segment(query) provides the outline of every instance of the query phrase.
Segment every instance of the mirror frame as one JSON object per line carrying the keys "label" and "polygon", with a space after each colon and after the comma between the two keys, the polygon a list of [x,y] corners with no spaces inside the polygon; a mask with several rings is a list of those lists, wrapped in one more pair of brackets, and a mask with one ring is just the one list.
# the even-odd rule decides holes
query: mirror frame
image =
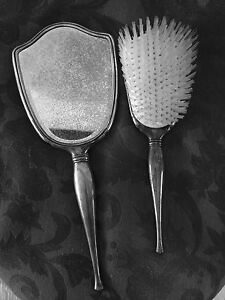
{"label": "mirror frame", "polygon": [[[97,32],[87,29],[84,27],[75,23],[67,22],[60,22],[48,26],[43,29],[27,42],[15,48],[12,53],[12,58],[15,76],[20,95],[27,114],[32,124],[39,135],[43,140],[49,143],[53,146],[61,148],[65,150],[69,150],[77,146],[83,146],[92,144],[102,137],[108,132],[112,125],[114,118],[116,109],[118,89],[118,76],[116,56],[114,41],[110,34]],[[111,65],[113,74],[112,76],[113,80],[112,84],[113,94],[113,103],[111,115],[107,126],[95,136],[89,139],[79,142],[79,140],[71,142],[61,142],[54,139],[46,133],[40,123],[36,117],[34,113],[27,95],[20,66],[19,57],[20,52],[30,47],[36,42],[44,35],[50,31],[60,27],[69,27],[75,29],[91,36],[108,40],[111,46]]]}

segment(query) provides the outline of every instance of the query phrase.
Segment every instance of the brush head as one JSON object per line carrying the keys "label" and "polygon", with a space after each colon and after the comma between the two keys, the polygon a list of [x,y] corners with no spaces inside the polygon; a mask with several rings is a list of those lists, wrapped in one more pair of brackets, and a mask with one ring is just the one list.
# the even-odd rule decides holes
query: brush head
{"label": "brush head", "polygon": [[131,28],[125,27],[119,34],[119,48],[123,74],[125,81],[132,116],[136,118],[140,123],[148,127],[154,128],[158,128],[173,124],[183,117],[187,110],[192,89],[193,78],[196,66],[195,62],[197,54],[197,35],[187,26],[177,23],[173,20],[168,24],[165,16],[160,22],[156,16],[152,25],[148,17],[144,25],[141,19],[137,25],[133,22]]}

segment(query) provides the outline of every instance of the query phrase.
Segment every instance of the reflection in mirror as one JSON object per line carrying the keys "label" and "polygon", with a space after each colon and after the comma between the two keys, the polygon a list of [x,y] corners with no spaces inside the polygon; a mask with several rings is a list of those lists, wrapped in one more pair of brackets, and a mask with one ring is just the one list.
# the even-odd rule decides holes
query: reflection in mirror
{"label": "reflection in mirror", "polygon": [[74,165],[74,183],[76,196],[88,241],[93,267],[95,279],[95,289],[100,291],[103,287],[100,276],[96,240],[95,215],[94,190],[91,171],[89,167],[87,151],[91,144],[104,135],[112,125],[115,111],[117,91],[117,72],[114,45],[111,35],[93,32],[72,23],[58,23],[46,28],[29,42],[16,48],[13,52],[13,63],[17,82],[21,97],[29,118],[41,137],[52,145],[56,146],[71,152]]}
{"label": "reflection in mirror", "polygon": [[28,48],[19,53],[20,66],[24,84],[31,108],[41,126],[53,139],[66,141],[87,140],[99,134],[108,125],[112,111],[113,101],[113,82],[111,50],[107,39],[100,39],[97,37],[90,36],[81,31],[76,31],[72,28],[64,27],[59,27],[42,36],[39,40]]}

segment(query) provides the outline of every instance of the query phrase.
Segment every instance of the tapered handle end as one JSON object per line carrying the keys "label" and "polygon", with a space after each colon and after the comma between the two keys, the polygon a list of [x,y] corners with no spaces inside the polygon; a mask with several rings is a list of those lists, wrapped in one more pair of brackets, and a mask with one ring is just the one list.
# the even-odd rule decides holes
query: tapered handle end
{"label": "tapered handle end", "polygon": [[160,244],[158,246],[157,244],[156,251],[157,254],[162,254],[164,251],[163,246],[164,245]]}
{"label": "tapered handle end", "polygon": [[100,278],[99,278],[95,280],[94,289],[94,290],[99,291],[103,290],[104,288]]}

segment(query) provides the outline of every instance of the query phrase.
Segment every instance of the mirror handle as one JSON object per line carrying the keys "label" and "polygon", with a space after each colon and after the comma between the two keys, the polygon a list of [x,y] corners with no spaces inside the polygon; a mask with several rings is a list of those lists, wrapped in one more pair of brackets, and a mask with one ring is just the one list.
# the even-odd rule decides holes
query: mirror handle
{"label": "mirror handle", "polygon": [[102,290],[103,288],[102,282],[100,276],[98,258],[96,238],[95,212],[94,193],[94,188],[92,176],[88,161],[88,156],[86,153],[82,155],[75,155],[72,151],[72,155],[74,166],[74,182],[75,192],[78,204],[80,211],[86,234],[90,251],[94,273],[95,281],[94,290]]}

